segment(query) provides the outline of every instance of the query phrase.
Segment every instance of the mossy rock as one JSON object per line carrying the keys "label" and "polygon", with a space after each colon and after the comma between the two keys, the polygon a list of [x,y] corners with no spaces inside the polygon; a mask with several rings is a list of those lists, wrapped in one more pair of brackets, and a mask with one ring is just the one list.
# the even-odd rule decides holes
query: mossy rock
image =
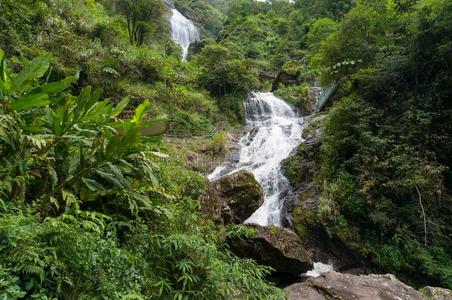
{"label": "mossy rock", "polygon": [[292,186],[298,186],[304,179],[303,173],[302,170],[302,157],[298,155],[297,155],[290,157],[283,161],[282,164],[282,169],[285,176],[289,181]]}
{"label": "mossy rock", "polygon": [[302,135],[303,139],[307,140],[318,139],[323,126],[323,122],[326,116],[325,114],[317,113],[308,118],[307,123],[308,123],[306,127],[304,129]]}
{"label": "mossy rock", "polygon": [[303,182],[308,181],[313,181],[315,173],[317,172],[318,166],[317,164],[319,151],[319,143],[313,140],[312,142],[308,141],[304,143],[299,146],[295,155],[288,158],[282,162],[282,169],[284,174],[288,179],[292,186],[296,187],[300,186]]}
{"label": "mossy rock", "polygon": [[366,275],[359,276],[334,272],[329,272],[315,278],[312,277],[301,283],[297,283],[284,289],[288,297],[288,300],[309,299],[323,300],[338,299],[362,299],[385,300],[401,299],[420,300],[426,300],[419,292],[400,281],[393,275],[389,274],[383,275]]}
{"label": "mossy rock", "polygon": [[203,214],[213,219],[221,224],[241,224],[253,214],[263,203],[264,199],[263,190],[252,174],[246,171],[240,171],[233,174],[223,177],[218,180],[208,184],[208,194],[200,198],[200,208]]}
{"label": "mossy rock", "polygon": [[314,227],[319,225],[318,219],[316,213],[310,209],[298,206],[293,209],[292,214],[292,219],[294,228],[298,235],[302,238],[307,238],[310,236],[311,232]]}

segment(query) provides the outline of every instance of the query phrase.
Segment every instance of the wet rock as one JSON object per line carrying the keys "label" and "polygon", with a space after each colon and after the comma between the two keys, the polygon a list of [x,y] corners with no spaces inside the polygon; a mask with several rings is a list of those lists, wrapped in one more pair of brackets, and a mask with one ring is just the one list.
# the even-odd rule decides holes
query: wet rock
{"label": "wet rock", "polygon": [[200,208],[202,213],[221,224],[240,224],[250,217],[254,211],[258,209],[263,204],[264,198],[262,188],[251,173],[246,171],[240,171],[221,178],[215,181],[208,183],[208,194],[200,198]]}
{"label": "wet rock", "polygon": [[414,300],[422,300],[426,299],[422,294],[411,287],[401,282],[393,275],[364,275],[360,276],[330,272],[315,278],[308,278],[305,282],[292,285],[288,287],[284,290],[287,295],[289,300],[302,300],[306,299],[315,300],[341,299],[374,300],[392,300],[396,299],[403,300],[407,299]]}
{"label": "wet rock", "polygon": [[232,251],[240,257],[250,258],[254,259],[260,264],[272,267],[275,271],[271,279],[280,285],[289,284],[300,280],[300,275],[313,268],[313,263],[304,247],[299,237],[291,230],[277,227],[265,227],[254,225],[250,226],[253,232],[248,238],[235,238],[230,240],[229,243]]}

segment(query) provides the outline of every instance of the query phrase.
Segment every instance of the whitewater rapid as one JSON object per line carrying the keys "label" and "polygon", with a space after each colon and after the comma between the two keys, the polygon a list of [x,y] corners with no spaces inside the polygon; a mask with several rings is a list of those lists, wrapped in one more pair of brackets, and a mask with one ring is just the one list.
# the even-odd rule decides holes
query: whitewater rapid
{"label": "whitewater rapid", "polygon": [[302,141],[302,120],[291,106],[271,93],[254,92],[244,101],[246,121],[251,130],[239,140],[239,159],[232,167],[228,162],[218,168],[208,176],[209,180],[214,180],[224,175],[230,174],[240,170],[246,170],[252,173],[263,188],[264,194],[264,203],[259,209],[255,211],[245,223],[266,226],[282,226],[282,199],[289,190],[290,185],[281,168],[281,164]]}
{"label": "whitewater rapid", "polygon": [[191,44],[196,42],[200,40],[200,34],[198,28],[188,19],[183,15],[176,9],[172,9],[172,15],[170,19],[171,26],[172,30],[172,37],[173,41],[181,47],[183,52],[182,54],[183,60],[186,60],[188,56],[188,51]]}

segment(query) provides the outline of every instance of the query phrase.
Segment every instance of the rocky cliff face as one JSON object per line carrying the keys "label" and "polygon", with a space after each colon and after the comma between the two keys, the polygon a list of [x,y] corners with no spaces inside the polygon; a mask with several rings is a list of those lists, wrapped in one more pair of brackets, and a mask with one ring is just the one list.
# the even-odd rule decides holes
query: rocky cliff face
{"label": "rocky cliff face", "polygon": [[337,271],[359,274],[370,272],[370,270],[367,266],[365,259],[350,249],[342,242],[329,236],[323,228],[317,213],[320,200],[320,188],[315,180],[315,176],[319,169],[320,141],[322,116],[310,116],[306,121],[308,125],[304,130],[303,135],[304,141],[293,155],[283,162],[283,168],[285,176],[289,179],[292,185],[295,189],[294,193],[286,199],[285,206],[286,224],[296,232],[303,242],[304,246],[307,250],[311,259],[316,262],[333,263],[334,267]]}

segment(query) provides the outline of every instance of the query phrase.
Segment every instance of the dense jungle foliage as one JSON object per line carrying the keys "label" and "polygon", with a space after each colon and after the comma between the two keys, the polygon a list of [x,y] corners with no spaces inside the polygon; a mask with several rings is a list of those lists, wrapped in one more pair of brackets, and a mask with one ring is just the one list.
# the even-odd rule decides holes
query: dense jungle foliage
{"label": "dense jungle foliage", "polygon": [[322,148],[320,180],[324,185],[319,214],[328,230],[364,254],[382,271],[390,270],[406,280],[418,284],[427,283],[452,287],[452,218],[452,174],[450,168],[452,164],[452,88],[452,2],[439,0],[399,5],[389,2],[362,1],[344,17],[336,31],[325,39],[310,60],[322,70],[322,80],[341,84],[338,100],[328,114]]}
{"label": "dense jungle foliage", "polygon": [[[323,190],[317,215],[319,226],[366,257],[379,272],[393,273],[406,282],[422,286],[428,284],[452,288],[452,163],[452,3],[447,0],[297,0],[293,1],[211,0],[206,1],[176,0],[173,4],[201,29],[202,40],[191,47],[189,62],[181,62],[181,50],[171,39],[168,8],[163,0],[0,0],[0,187],[0,299],[284,299],[283,292],[265,280],[271,269],[232,255],[227,246],[226,235],[247,234],[237,229],[219,227],[198,214],[198,197],[205,193],[205,179],[185,158],[186,149],[174,147],[159,136],[142,136],[142,128],[161,122],[169,122],[170,132],[204,136],[219,127],[239,125],[243,120],[242,101],[250,90],[272,90],[303,112],[309,112],[314,98],[310,85],[339,86],[326,113],[319,157],[320,170],[315,178]],[[224,152],[225,135],[218,134],[209,142],[213,155]]]}

